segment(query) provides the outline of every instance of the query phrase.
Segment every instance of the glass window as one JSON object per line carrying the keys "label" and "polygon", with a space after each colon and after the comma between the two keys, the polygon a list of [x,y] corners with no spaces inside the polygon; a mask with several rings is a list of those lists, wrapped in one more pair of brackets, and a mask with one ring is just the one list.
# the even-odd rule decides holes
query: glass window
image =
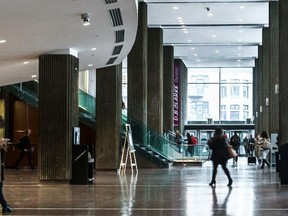
{"label": "glass window", "polygon": [[233,120],[239,120],[239,111],[230,111],[230,119]]}
{"label": "glass window", "polygon": [[221,88],[221,98],[227,98],[227,86],[226,85],[222,85]]}
{"label": "glass window", "polygon": [[253,79],[253,72],[251,68],[188,68],[188,100],[187,113],[188,121],[207,121],[207,118],[212,118],[214,122],[225,120],[225,123],[229,123],[229,121],[238,121],[243,123],[248,118],[252,119],[253,107],[252,99],[253,95],[252,89]]}

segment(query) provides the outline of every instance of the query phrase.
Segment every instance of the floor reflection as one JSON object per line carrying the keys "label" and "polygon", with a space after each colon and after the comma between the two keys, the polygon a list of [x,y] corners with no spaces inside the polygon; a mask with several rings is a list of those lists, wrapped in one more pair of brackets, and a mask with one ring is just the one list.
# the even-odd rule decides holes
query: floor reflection
{"label": "floor reflection", "polygon": [[[124,216],[128,216],[132,215],[132,211],[133,205],[135,201],[136,193],[136,186],[138,174],[131,174],[130,177],[125,174],[119,174],[119,180],[121,187],[121,198],[122,196],[121,203],[121,215]],[[128,178],[129,180],[126,179]]]}
{"label": "floor reflection", "polygon": [[213,216],[220,216],[218,215],[224,216],[228,215],[227,212],[227,205],[229,198],[230,195],[232,191],[232,187],[228,187],[228,191],[225,197],[224,196],[224,201],[218,201],[217,193],[216,191],[216,187],[210,187],[212,188],[213,204],[212,206]]}

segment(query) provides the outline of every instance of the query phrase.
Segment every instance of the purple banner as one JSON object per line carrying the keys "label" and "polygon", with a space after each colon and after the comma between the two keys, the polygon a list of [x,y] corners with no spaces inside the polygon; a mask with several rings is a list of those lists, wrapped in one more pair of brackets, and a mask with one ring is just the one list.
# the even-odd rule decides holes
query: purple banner
{"label": "purple banner", "polygon": [[173,103],[173,107],[174,123],[174,127],[177,126],[179,126],[180,112],[180,95],[179,91],[180,89],[180,66],[176,64],[174,66],[174,86]]}

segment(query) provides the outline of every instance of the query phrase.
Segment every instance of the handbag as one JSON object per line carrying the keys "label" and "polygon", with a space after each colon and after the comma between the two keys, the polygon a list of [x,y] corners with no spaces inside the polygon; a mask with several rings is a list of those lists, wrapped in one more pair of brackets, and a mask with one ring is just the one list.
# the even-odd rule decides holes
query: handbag
{"label": "handbag", "polygon": [[227,145],[228,155],[229,153],[229,159],[232,158],[234,158],[238,156],[237,152],[235,151],[231,145]]}

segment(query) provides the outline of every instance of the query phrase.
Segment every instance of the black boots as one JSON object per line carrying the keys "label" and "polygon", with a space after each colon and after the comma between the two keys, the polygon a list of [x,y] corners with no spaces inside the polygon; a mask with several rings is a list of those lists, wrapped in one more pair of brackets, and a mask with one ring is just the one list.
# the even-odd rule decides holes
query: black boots
{"label": "black boots", "polygon": [[231,187],[233,182],[232,178],[231,180],[230,178],[229,181],[227,185],[229,187]]}
{"label": "black boots", "polygon": [[4,214],[8,214],[13,212],[12,208],[8,205],[7,206],[2,208],[2,213]]}
{"label": "black boots", "polygon": [[264,165],[267,164],[268,168],[270,168],[270,163],[265,159],[264,158],[262,164],[261,169],[264,169]]}
{"label": "black boots", "polygon": [[208,184],[211,186],[216,186],[216,182],[217,181],[213,180]]}

